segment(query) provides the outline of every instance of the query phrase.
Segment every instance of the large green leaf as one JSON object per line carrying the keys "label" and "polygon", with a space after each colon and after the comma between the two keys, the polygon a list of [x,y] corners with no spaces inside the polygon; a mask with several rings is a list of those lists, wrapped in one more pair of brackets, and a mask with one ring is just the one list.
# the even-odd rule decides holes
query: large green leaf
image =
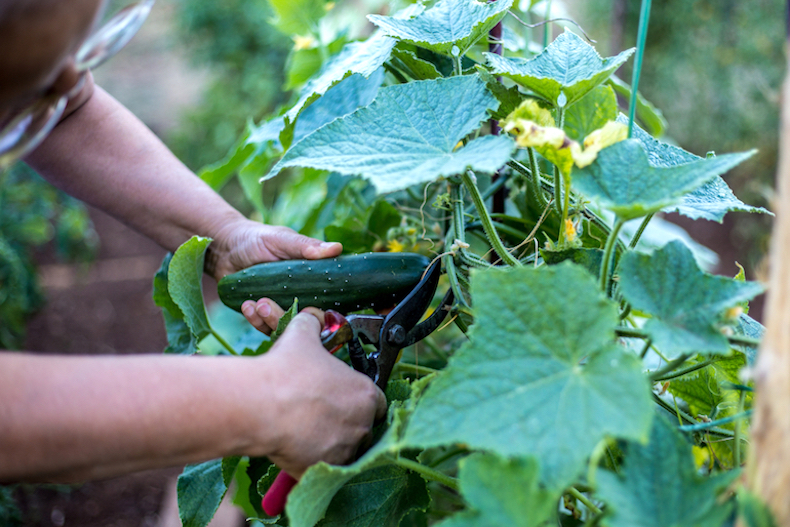
{"label": "large green leaf", "polygon": [[625,50],[616,56],[602,59],[595,49],[578,36],[569,31],[565,31],[537,56],[533,59],[507,58],[491,53],[485,53],[489,66],[494,74],[502,75],[511,79],[557,106],[564,107],[570,106],[596,87],[608,79],[633,53],[634,49]]}
{"label": "large green leaf", "polygon": [[482,37],[504,17],[514,0],[498,0],[488,3],[471,0],[441,0],[432,7],[416,17],[407,19],[378,15],[368,15],[368,19],[389,35],[403,41],[446,55],[452,54],[455,46],[459,56],[464,55],[473,44]]}
{"label": "large green leaf", "polygon": [[547,490],[539,485],[539,468],[534,458],[505,460],[493,454],[475,454],[459,462],[459,475],[461,491],[469,506],[469,510],[464,511],[441,523],[438,527],[536,527],[546,525],[556,525],[557,507],[560,492]]}
{"label": "large green leaf", "polygon": [[[721,177],[717,176],[707,183],[682,198],[679,203],[665,208],[665,212],[676,212],[692,219],[705,219],[721,223],[726,213],[732,211],[771,214],[768,210],[761,207],[756,207],[745,204],[735,196],[727,184]],[[634,127],[633,137],[641,143],[647,153],[650,164],[655,167],[667,168],[700,160],[701,158],[679,147],[662,142],[654,138],[639,127]],[[628,119],[621,115],[617,120],[625,123]]]}
{"label": "large green leaf", "polygon": [[485,136],[471,141],[464,147],[455,149],[459,142],[486,118],[488,109],[495,108],[499,104],[476,75],[443,79],[418,81],[381,89],[375,101],[369,106],[324,126],[294,145],[264,179],[271,178],[287,166],[302,166],[330,170],[349,175],[360,175],[370,180],[379,192],[388,192],[459,173],[469,168],[482,172],[492,173],[505,164],[514,146],[510,138],[503,136]]}
{"label": "large green leaf", "polygon": [[654,344],[666,356],[674,358],[684,353],[729,353],[730,347],[727,339],[715,325],[725,309],[752,298],[763,291],[763,287],[757,282],[744,282],[705,273],[698,267],[691,252],[682,242],[674,241],[650,255],[630,252],[622,257],[618,270],[620,291],[624,298],[636,309],[653,316],[643,327],[650,336]]}
{"label": "large green leaf", "polygon": [[655,212],[680,201],[683,196],[737,165],[752,155],[754,151],[719,156],[709,159],[701,159],[690,163],[663,168],[651,166],[646,153],[641,144],[635,139],[627,139],[601,150],[595,162],[588,166],[573,171],[573,184],[575,188],[624,220],[634,219]]}
{"label": "large green leaf", "polygon": [[365,41],[348,43],[338,55],[329,60],[323,67],[319,75],[307,83],[298,101],[285,115],[286,129],[280,137],[284,147],[289,147],[292,140],[289,134],[293,133],[293,125],[300,113],[310,104],[323,95],[333,86],[352,74],[359,74],[367,78],[379,69],[389,57],[396,40],[386,37],[382,32],[378,32]]}
{"label": "large green leaf", "polygon": [[168,341],[168,345],[164,353],[191,355],[197,351],[197,342],[191,331],[184,320],[184,316],[181,310],[173,300],[168,290],[168,269],[173,255],[168,252],[154,278],[153,291],[153,301],[162,311]]}
{"label": "large green leaf", "polygon": [[177,498],[180,518],[184,527],[205,527],[211,521],[227,490],[240,459],[239,457],[224,458],[193,465],[187,465],[177,481]]}
{"label": "large green leaf", "polygon": [[212,239],[193,236],[192,238],[180,246],[173,256],[168,270],[168,291],[173,300],[182,311],[186,323],[195,337],[199,340],[211,333],[211,328],[206,311],[202,291],[202,279],[204,267],[205,252]]}
{"label": "large green leaf", "polygon": [[613,527],[720,527],[731,512],[732,504],[717,504],[717,493],[725,487],[738,475],[738,471],[707,477],[699,476],[692,458],[691,445],[661,417],[656,417],[650,437],[650,441],[647,445],[628,443],[621,477],[608,472],[598,473],[599,495],[609,506],[607,510],[613,511],[604,520],[604,524]]}
{"label": "large green leaf", "polygon": [[408,474],[405,470],[392,465],[392,457],[401,449],[398,440],[407,412],[402,401],[409,397],[410,390],[396,382],[388,385],[387,396],[389,404],[389,426],[375,445],[353,464],[346,466],[334,466],[321,462],[309,468],[289,496],[286,506],[286,511],[291,527],[313,527],[326,516],[327,525],[378,526],[397,526],[404,515],[415,509],[424,510],[430,502],[425,483],[420,477]]}
{"label": "large green leaf", "polygon": [[595,130],[602,128],[607,122],[616,120],[618,113],[617,99],[611,87],[607,86],[598,86],[587,96],[566,111],[564,125],[564,130],[569,137],[577,142],[582,143],[585,137]]}
{"label": "large green leaf", "polygon": [[646,438],[651,420],[649,389],[637,360],[615,344],[613,329],[618,319],[617,308],[600,293],[593,277],[580,267],[564,263],[551,267],[480,271],[472,274],[472,294],[476,321],[468,341],[452,358],[448,366],[427,389],[410,420],[403,441],[406,446],[429,447],[459,442],[507,456],[532,455],[538,458],[542,476],[554,488],[559,488],[573,480],[583,468],[585,460],[602,438],[609,436],[637,439]]}
{"label": "large green leaf", "polygon": [[425,80],[438,78],[442,76],[439,72],[434,64],[430,62],[417,57],[413,51],[407,48],[412,46],[405,46],[401,44],[396,46],[393,50],[390,62],[391,65],[415,80]]}

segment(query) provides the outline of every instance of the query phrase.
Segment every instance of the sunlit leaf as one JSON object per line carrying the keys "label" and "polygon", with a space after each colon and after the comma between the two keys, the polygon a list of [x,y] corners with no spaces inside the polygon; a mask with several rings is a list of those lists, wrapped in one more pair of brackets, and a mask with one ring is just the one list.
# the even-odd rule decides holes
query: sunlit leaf
{"label": "sunlit leaf", "polygon": [[603,127],[607,122],[616,120],[618,113],[618,108],[616,98],[610,86],[598,86],[576,104],[569,108],[565,114],[564,129],[570,138],[581,143],[588,134]]}
{"label": "sunlit leaf", "polygon": [[513,148],[513,140],[502,136],[485,136],[471,141],[465,146],[457,148],[461,140],[487,118],[487,111],[499,104],[476,75],[444,79],[419,81],[382,88],[372,104],[322,127],[292,147],[265,178],[270,178],[287,166],[303,166],[324,169],[350,175],[360,175],[370,180],[379,192],[387,192],[457,174],[469,168],[490,174],[506,163]]}
{"label": "sunlit leaf", "polygon": [[[507,77],[544,98],[554,105],[565,107],[573,104],[610,77],[630,56],[635,51],[631,49],[622,52],[616,56],[602,59],[595,49],[578,36],[567,30],[558,37],[541,53],[533,59],[507,58],[491,53],[484,53],[493,74]],[[560,94],[564,95],[565,101],[562,105],[562,99]]]}
{"label": "sunlit leaf", "polygon": [[463,56],[473,44],[482,37],[504,17],[514,0],[498,0],[488,3],[471,0],[441,0],[432,7],[413,18],[407,19],[378,15],[368,15],[368,19],[390,36],[445,55],[453,54],[453,47],[457,50],[456,56]]}
{"label": "sunlit leaf", "polygon": [[754,151],[742,153],[721,155],[710,159],[702,159],[689,163],[665,168],[652,166],[641,144],[636,139],[628,139],[606,148],[599,153],[595,162],[588,166],[573,171],[573,183],[575,188],[624,220],[634,219],[655,212],[680,201],[682,197],[752,156]]}
{"label": "sunlit leaf", "polygon": [[[756,207],[745,204],[737,198],[724,180],[717,176],[709,182],[683,197],[677,205],[670,206],[665,208],[665,212],[677,212],[692,219],[704,219],[721,223],[726,213],[732,211],[771,214],[768,210],[761,207]],[[641,143],[647,153],[650,164],[655,167],[662,167],[667,168],[700,160],[701,158],[676,146],[661,142],[652,137],[638,127],[634,127],[633,137]],[[618,121],[627,122],[625,116],[619,116]]]}
{"label": "sunlit leaf", "polygon": [[168,290],[168,269],[173,254],[168,253],[163,260],[160,268],[154,277],[153,294],[154,303],[162,309],[168,343],[164,353],[192,355],[197,352],[197,342],[185,320],[182,311],[173,300]]}

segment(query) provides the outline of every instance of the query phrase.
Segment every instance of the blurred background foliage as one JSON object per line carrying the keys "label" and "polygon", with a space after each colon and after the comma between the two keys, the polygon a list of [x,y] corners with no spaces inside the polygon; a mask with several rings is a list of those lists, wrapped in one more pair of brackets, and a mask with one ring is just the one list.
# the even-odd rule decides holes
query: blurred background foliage
{"label": "blurred background foliage", "polygon": [[[670,139],[689,151],[702,156],[714,149],[719,153],[759,149],[759,155],[726,176],[727,181],[737,196],[747,203],[774,209],[771,204],[777,157],[780,88],[785,71],[785,3],[780,0],[663,0],[652,5],[640,91],[663,112],[669,125],[666,133]],[[585,0],[574,7],[577,18],[598,43],[596,47],[603,54],[612,54],[635,44],[640,4],[638,0]],[[734,222],[731,241],[754,267],[766,253],[772,218],[762,215],[734,214],[728,219]],[[617,74],[625,80],[630,80],[631,61]]]}

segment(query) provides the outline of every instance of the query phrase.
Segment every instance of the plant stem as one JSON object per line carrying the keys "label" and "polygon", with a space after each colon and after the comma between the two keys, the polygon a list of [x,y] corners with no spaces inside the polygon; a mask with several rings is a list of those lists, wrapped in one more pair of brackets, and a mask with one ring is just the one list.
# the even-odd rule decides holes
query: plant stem
{"label": "plant stem", "polygon": [[[672,414],[678,414],[682,420],[691,424],[690,427],[699,423],[690,415],[676,408],[672,407],[655,394],[652,394],[654,401],[661,406],[667,411]],[[722,437],[731,438],[734,436],[734,432],[726,429],[716,428],[709,428],[708,433]]]}
{"label": "plant stem", "polygon": [[637,47],[631,86],[631,94],[629,104],[629,113],[628,138],[632,137],[637,103],[637,95],[644,53],[651,7],[651,0],[642,0],[639,20],[637,40]]}
{"label": "plant stem", "polygon": [[210,330],[212,336],[214,336],[217,341],[227,350],[231,353],[231,355],[237,356],[239,355],[233,347],[220,335],[212,328]]}
{"label": "plant stem", "polygon": [[[483,201],[488,199],[496,192],[503,187],[506,182],[508,178],[503,176],[498,178],[489,185],[481,194]],[[471,214],[475,209],[474,204],[471,204],[463,211],[467,214]],[[508,162],[509,165],[516,170],[520,172],[515,166],[510,164],[511,162]],[[511,163],[518,163],[513,161]]]}
{"label": "plant stem", "polygon": [[599,515],[602,511],[585,496],[578,490],[574,487],[569,487],[567,490],[568,493],[583,504],[592,512]]}
{"label": "plant stem", "polygon": [[610,274],[609,270],[614,251],[619,233],[623,225],[622,219],[617,218],[612,229],[606,241],[601,268],[600,279],[600,286],[603,292],[608,295],[608,287],[610,279]]}
{"label": "plant stem", "polygon": [[634,249],[638,243],[649,223],[652,219],[655,213],[651,213],[644,218],[637,231],[629,244],[629,249]]}
{"label": "plant stem", "polygon": [[416,472],[428,479],[439,483],[455,491],[459,491],[459,487],[458,480],[427,466],[412,460],[398,456],[394,459],[395,463],[403,468]]}
{"label": "plant stem", "polygon": [[728,341],[732,344],[738,344],[753,347],[760,347],[762,340],[744,336],[742,335],[732,335],[727,337]]}
{"label": "plant stem", "polygon": [[640,359],[644,359],[644,358],[652,345],[652,340],[648,338],[645,342],[644,346],[641,352],[640,353]]}
{"label": "plant stem", "polygon": [[468,448],[461,447],[455,446],[437,459],[432,461],[430,465],[431,467],[435,467],[457,455],[469,452]]}
{"label": "plant stem", "polygon": [[547,0],[546,12],[544,18],[545,22],[543,40],[543,46],[544,50],[549,44],[549,41],[551,29],[551,24],[548,22],[551,18],[551,6],[552,0]]}
{"label": "plant stem", "polygon": [[467,308],[469,307],[458,280],[457,274],[457,270],[454,259],[452,254],[447,254],[443,256],[446,272],[450,286],[453,291],[456,301]]}
{"label": "plant stem", "polygon": [[634,328],[630,328],[622,326],[619,326],[614,329],[618,337],[634,338],[649,339],[648,334],[638,329]]}
{"label": "plant stem", "polygon": [[689,359],[690,355],[688,354],[684,354],[679,357],[671,361],[667,365],[660,369],[655,371],[650,374],[650,379],[653,383],[667,374],[674,371],[676,368],[684,363]]}
{"label": "plant stem", "polygon": [[530,147],[527,150],[528,152],[532,174],[532,188],[534,196],[541,209],[545,209],[547,202],[541,188],[541,174],[539,165],[537,159],[537,155],[534,148]]}
{"label": "plant stem", "polygon": [[462,75],[462,58],[460,52],[457,56],[453,55],[454,73],[455,76],[459,76]]}
{"label": "plant stem", "polygon": [[437,373],[441,370],[436,369],[411,363],[401,362],[396,363],[396,367],[399,371],[403,371],[405,373],[413,373],[419,375],[425,375],[425,376]]}
{"label": "plant stem", "polygon": [[[741,464],[741,421],[737,420],[734,426],[734,439],[735,443],[734,448],[734,454],[733,454],[735,466],[740,468]],[[743,414],[746,394],[746,391],[742,391],[740,394],[737,410],[737,414]]]}
{"label": "plant stem", "polygon": [[[728,417],[708,422],[699,423],[688,425],[680,426],[679,430],[686,432],[691,432],[711,429],[716,427],[719,425],[727,424],[740,419],[751,416],[753,411],[750,409]],[[735,437],[735,432],[732,432],[732,436]]]}
{"label": "plant stem", "polygon": [[716,359],[709,359],[709,360],[699,363],[690,366],[681,370],[676,371],[664,376],[653,378],[651,375],[651,379],[655,382],[666,381],[681,377],[685,375],[704,368],[716,362]]}
{"label": "plant stem", "polygon": [[508,265],[518,267],[522,264],[505,248],[494,227],[490,215],[487,210],[485,204],[475,183],[470,176],[468,172],[464,172],[460,176],[464,184],[472,199],[483,227],[490,244],[499,257]]}

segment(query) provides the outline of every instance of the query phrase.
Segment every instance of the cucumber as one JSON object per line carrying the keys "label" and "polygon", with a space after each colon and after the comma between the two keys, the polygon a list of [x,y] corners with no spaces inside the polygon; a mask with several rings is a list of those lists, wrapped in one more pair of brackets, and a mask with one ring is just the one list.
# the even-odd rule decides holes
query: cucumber
{"label": "cucumber", "polygon": [[430,261],[427,257],[414,253],[368,253],[320,260],[288,260],[259,264],[222,278],[218,284],[218,296],[224,304],[240,312],[242,302],[268,297],[286,310],[297,297],[300,308],[310,306],[347,313],[368,308],[381,309],[394,306],[407,295],[420,280]]}

